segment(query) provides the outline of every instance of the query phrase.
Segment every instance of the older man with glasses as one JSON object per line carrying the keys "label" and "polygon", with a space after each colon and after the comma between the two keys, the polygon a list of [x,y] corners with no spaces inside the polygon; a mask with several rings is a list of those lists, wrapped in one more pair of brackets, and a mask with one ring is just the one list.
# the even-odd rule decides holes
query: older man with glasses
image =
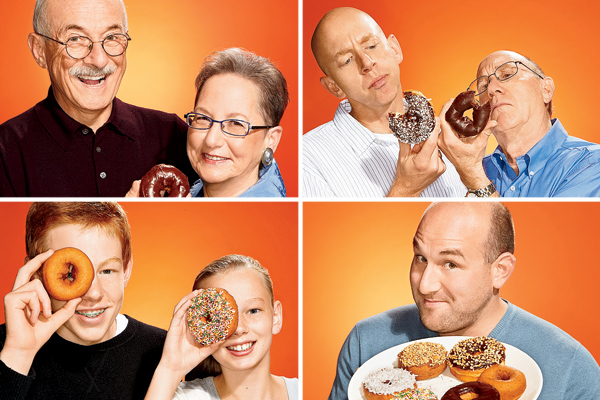
{"label": "older man with glasses", "polygon": [[[491,108],[490,120],[482,134],[472,138],[458,138],[443,117],[439,146],[457,169],[465,186],[469,189],[468,194],[475,197],[501,196],[508,197],[600,197],[600,146],[568,135],[559,120],[552,117],[552,100],[555,88],[553,79],[545,75],[539,66],[530,59],[512,51],[499,51],[489,55],[480,63],[476,78],[468,88],[478,95],[480,103],[490,102]],[[492,154],[484,156],[488,138],[493,133],[499,145]],[[441,115],[445,115],[450,105],[451,100],[443,107]]]}
{"label": "older man with glasses", "polygon": [[139,179],[156,164],[163,163],[173,164],[189,175],[191,180],[197,178],[186,155],[186,123],[176,116],[127,104],[115,98],[127,66],[126,53],[130,39],[125,6],[122,0],[76,0],[67,2],[55,0],[38,0],[35,5],[33,23],[34,32],[29,35],[28,44],[37,64],[48,71],[51,84],[47,98],[22,114],[0,125],[0,196],[72,197],[124,196],[134,180]]}

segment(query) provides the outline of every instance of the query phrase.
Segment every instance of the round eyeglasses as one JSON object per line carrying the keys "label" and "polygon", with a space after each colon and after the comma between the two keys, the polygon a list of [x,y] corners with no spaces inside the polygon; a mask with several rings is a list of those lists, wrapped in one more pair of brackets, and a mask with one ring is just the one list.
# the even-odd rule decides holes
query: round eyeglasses
{"label": "round eyeglasses", "polygon": [[215,120],[204,114],[191,112],[184,115],[184,117],[188,126],[194,129],[203,130],[209,130],[215,122],[220,124],[222,132],[227,135],[237,137],[243,137],[249,134],[250,130],[263,129],[269,129],[276,126],[255,126],[246,121],[237,119],[226,119],[221,121]]}
{"label": "round eyeglasses", "polygon": [[519,65],[521,65],[542,79],[544,79],[541,75],[525,64],[520,61],[510,61],[500,65],[492,74],[485,76],[481,76],[474,80],[469,86],[467,90],[475,91],[476,95],[480,95],[486,91],[488,87],[490,78],[494,76],[501,82],[508,80],[517,74],[519,70]]}
{"label": "round eyeglasses", "polygon": [[71,37],[65,42],[60,41],[36,32],[39,35],[45,38],[65,46],[66,51],[69,56],[74,59],[82,59],[87,57],[92,51],[94,43],[100,43],[105,52],[110,56],[115,57],[124,53],[128,47],[128,43],[131,39],[128,34],[116,33],[107,35],[103,40],[95,42],[90,38],[83,36],[75,36]]}

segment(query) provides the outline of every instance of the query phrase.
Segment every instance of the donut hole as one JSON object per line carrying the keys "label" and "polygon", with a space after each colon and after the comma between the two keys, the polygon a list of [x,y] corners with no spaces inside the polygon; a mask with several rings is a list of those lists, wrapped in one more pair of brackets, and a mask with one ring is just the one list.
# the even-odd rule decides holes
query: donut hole
{"label": "donut hole", "polygon": [[67,272],[63,274],[62,273],[61,279],[70,281],[71,283],[75,280],[75,276],[73,274],[74,265],[69,263]]}
{"label": "donut hole", "polygon": [[510,381],[511,379],[511,377],[508,372],[504,371],[499,371],[497,374],[497,379],[503,381]]}
{"label": "donut hole", "polygon": [[463,400],[470,400],[480,398],[480,397],[477,393],[471,392],[470,393],[466,393],[460,396],[460,399]]}
{"label": "donut hole", "polygon": [[164,188],[159,191],[160,197],[169,197],[171,191],[170,188]]}

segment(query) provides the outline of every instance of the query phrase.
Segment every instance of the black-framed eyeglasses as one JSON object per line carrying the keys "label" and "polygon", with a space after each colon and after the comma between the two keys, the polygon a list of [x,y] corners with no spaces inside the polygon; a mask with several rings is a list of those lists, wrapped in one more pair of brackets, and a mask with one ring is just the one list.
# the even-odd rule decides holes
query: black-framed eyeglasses
{"label": "black-framed eyeglasses", "polygon": [[74,59],[82,59],[87,57],[92,51],[94,43],[101,43],[103,50],[110,56],[115,57],[124,53],[128,46],[128,42],[133,39],[128,34],[116,33],[107,35],[103,40],[95,42],[90,38],[80,35],[71,37],[65,42],[60,41],[36,32],[36,34],[60,44],[64,46],[68,55]]}
{"label": "black-framed eyeglasses", "polygon": [[262,129],[269,129],[276,126],[255,126],[246,121],[237,119],[226,119],[221,121],[213,119],[205,114],[191,112],[184,115],[184,117],[188,126],[194,129],[203,130],[209,130],[215,122],[221,124],[221,129],[224,134],[236,137],[243,137],[248,135],[251,130]]}
{"label": "black-framed eyeglasses", "polygon": [[494,76],[501,82],[508,80],[517,74],[519,70],[519,65],[523,66],[543,80],[545,78],[521,61],[510,61],[500,65],[492,74],[485,76],[481,76],[474,80],[469,86],[467,90],[471,90],[476,92],[476,95],[480,95],[486,91],[488,87],[490,78]]}

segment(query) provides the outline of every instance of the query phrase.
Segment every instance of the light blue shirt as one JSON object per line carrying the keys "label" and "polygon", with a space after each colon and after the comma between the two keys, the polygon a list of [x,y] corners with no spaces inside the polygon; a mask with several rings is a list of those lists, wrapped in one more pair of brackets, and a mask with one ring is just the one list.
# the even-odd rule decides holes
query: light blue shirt
{"label": "light blue shirt", "polygon": [[[273,159],[272,163],[266,166],[261,164],[259,168],[259,181],[237,197],[286,197],[286,189],[279,169],[276,161]],[[201,179],[198,179],[190,189],[191,197],[203,197],[203,184]]]}
{"label": "light blue shirt", "polygon": [[[488,336],[515,347],[528,354],[539,366],[543,376],[543,385],[539,400],[564,400],[568,399],[587,400],[600,400],[600,368],[591,354],[578,342],[559,328],[507,302],[509,306],[503,317]],[[429,330],[422,324],[417,306],[413,304],[395,308],[358,322],[348,336],[339,354],[336,377],[328,400],[344,400],[348,398],[347,391],[351,377],[358,368],[372,357],[387,349],[410,341],[438,336],[435,332]]]}
{"label": "light blue shirt", "polygon": [[[360,123],[350,115],[351,106],[348,100],[343,100],[336,111],[333,121],[327,122],[302,136],[303,151],[302,168],[303,173],[302,194],[306,197],[382,198],[387,196],[395,178],[399,152],[399,142],[392,134],[374,133]],[[421,197],[464,197],[467,192],[455,168],[444,156],[446,171],[421,193]]]}
{"label": "light blue shirt", "polygon": [[600,145],[588,142],[568,135],[558,119],[553,119],[551,128],[541,140],[523,156],[517,158],[518,176],[506,161],[506,157],[499,145],[492,154],[486,156],[483,160],[483,164],[486,175],[495,185],[500,195],[504,197],[600,197]]}

